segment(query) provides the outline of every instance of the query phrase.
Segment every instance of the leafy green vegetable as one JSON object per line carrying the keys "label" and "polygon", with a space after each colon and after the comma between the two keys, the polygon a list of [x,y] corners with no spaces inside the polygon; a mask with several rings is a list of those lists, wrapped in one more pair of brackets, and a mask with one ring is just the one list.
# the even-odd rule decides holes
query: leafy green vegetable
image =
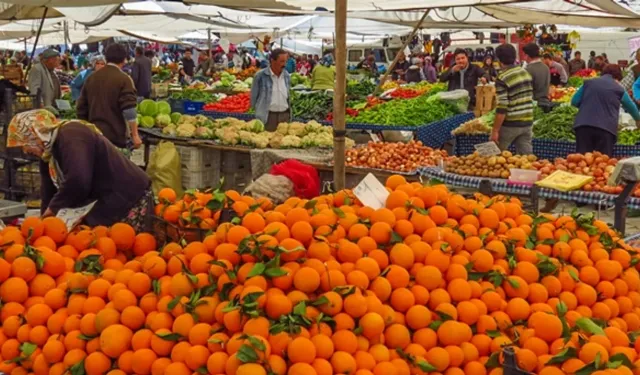
{"label": "leafy green vegetable", "polygon": [[424,95],[411,99],[406,100],[402,99],[398,100],[394,100],[375,106],[364,111],[360,111],[357,117],[347,116],[347,122],[365,123],[383,125],[410,126],[418,126],[427,124],[454,116],[458,113],[452,105],[444,103],[439,100],[430,99],[431,91],[428,95]]}
{"label": "leafy green vegetable", "polygon": [[157,103],[153,100],[150,99],[146,99],[139,103],[138,107],[139,112],[144,116],[149,116],[153,117],[157,115],[158,113],[158,107]]}

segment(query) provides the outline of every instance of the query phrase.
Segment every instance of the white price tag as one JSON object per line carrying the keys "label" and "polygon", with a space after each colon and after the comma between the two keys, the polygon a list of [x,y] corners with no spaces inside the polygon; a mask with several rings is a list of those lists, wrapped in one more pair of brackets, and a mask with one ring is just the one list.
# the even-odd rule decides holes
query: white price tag
{"label": "white price tag", "polygon": [[488,142],[474,145],[474,147],[478,152],[480,156],[486,156],[484,157],[498,155],[502,152],[501,151],[495,143],[495,142],[492,141]]}
{"label": "white price tag", "polygon": [[366,206],[376,209],[382,208],[386,205],[386,200],[389,194],[388,190],[385,187],[373,174],[369,173],[354,189],[353,191],[357,198]]}
{"label": "white price tag", "polygon": [[376,134],[370,131],[369,132],[370,138],[371,138],[373,142],[380,142],[380,137]]}
{"label": "white price tag", "polygon": [[55,101],[57,109],[64,111],[68,110],[72,110],[72,108],[69,100],[62,100],[56,99]]}
{"label": "white price tag", "polygon": [[69,232],[77,225],[81,222],[84,217],[88,214],[97,202],[96,200],[88,205],[82,207],[74,208],[64,208],[59,210],[56,216],[57,217],[64,221]]}

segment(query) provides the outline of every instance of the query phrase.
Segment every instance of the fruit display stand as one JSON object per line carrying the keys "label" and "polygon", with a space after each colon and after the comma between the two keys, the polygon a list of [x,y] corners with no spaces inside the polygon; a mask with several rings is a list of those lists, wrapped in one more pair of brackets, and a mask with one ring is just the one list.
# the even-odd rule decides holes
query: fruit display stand
{"label": "fruit display stand", "polygon": [[[576,152],[576,142],[547,139],[533,138],[532,142],[533,150],[533,154],[537,156],[541,159],[547,159],[552,160],[558,157],[564,158],[568,155]],[[477,144],[488,142],[490,135],[457,135],[453,137],[454,141],[454,145],[453,154],[457,156],[462,156],[472,154],[475,150],[474,146]],[[618,144],[614,146],[613,157],[623,157],[640,155],[640,145],[621,145]],[[512,144],[509,150],[513,152],[516,150]]]}

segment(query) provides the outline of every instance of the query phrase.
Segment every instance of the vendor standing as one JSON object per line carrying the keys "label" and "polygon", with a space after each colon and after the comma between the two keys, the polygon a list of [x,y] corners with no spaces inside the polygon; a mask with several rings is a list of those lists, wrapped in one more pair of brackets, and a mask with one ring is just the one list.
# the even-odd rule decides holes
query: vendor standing
{"label": "vendor standing", "polygon": [[454,53],[455,59],[455,65],[440,75],[440,82],[448,82],[448,91],[453,91],[459,89],[465,89],[469,94],[470,99],[469,108],[473,108],[475,106],[476,96],[476,87],[479,80],[485,85],[490,79],[489,75],[480,67],[469,63],[467,52],[463,49],[456,49]]}
{"label": "vendor standing", "polygon": [[107,66],[93,73],[86,81],[82,89],[81,94],[76,104],[78,117],[83,120],[89,121],[97,126],[105,137],[124,153],[128,153],[128,145],[129,135],[135,148],[139,147],[142,143],[138,132],[137,115],[136,107],[137,103],[137,95],[132,78],[121,70],[127,56],[127,52],[124,46],[120,44],[110,44],[105,51]]}
{"label": "vendor standing", "polygon": [[319,64],[316,65],[312,72],[311,77],[311,84],[312,90],[333,90],[334,86],[336,73],[335,68],[333,65],[333,58],[332,54],[328,53],[321,59]]}
{"label": "vendor standing", "polygon": [[192,55],[191,50],[185,50],[184,57],[180,60],[179,67],[179,75],[182,82],[190,83],[190,82],[194,75],[195,69],[195,63],[193,59],[192,60]]}
{"label": "vendor standing", "polygon": [[151,80],[152,76],[152,63],[150,59],[145,56],[143,48],[139,46],[135,48],[135,60],[133,64],[131,75],[138,96],[144,99],[148,99],[151,95],[151,90],[152,84]]}
{"label": "vendor standing", "polygon": [[54,49],[47,49],[41,54],[39,63],[35,64],[29,73],[28,82],[28,87],[30,92],[35,95],[40,89],[42,107],[55,107],[55,100],[61,98],[61,89],[59,80],[54,71],[60,64],[60,55],[58,51]]}
{"label": "vendor standing", "polygon": [[619,83],[622,78],[621,70],[617,64],[610,64],[605,66],[601,77],[584,81],[583,85],[576,92],[572,98],[571,104],[579,109],[574,125],[574,130],[576,134],[576,147],[578,153],[598,151],[613,157],[613,150],[617,137],[620,107],[622,106],[635,120],[638,128],[640,128],[640,112],[628,94]]}
{"label": "vendor standing", "polygon": [[547,53],[543,55],[543,62],[549,67],[550,73],[550,84],[557,86],[565,86],[568,81],[568,73],[562,65],[558,62],[554,60],[552,55]]}
{"label": "vendor standing", "polygon": [[495,53],[501,65],[501,70],[496,80],[497,107],[491,136],[491,140],[497,143],[501,150],[506,150],[513,142],[517,154],[526,155],[533,153],[532,142],[533,108],[533,92],[531,75],[522,67],[515,64],[517,53],[512,44],[502,44],[496,48]]}
{"label": "vendor standing", "polygon": [[581,58],[581,53],[580,51],[576,51],[574,55],[574,59],[570,60],[569,63],[570,75],[574,75],[579,71],[585,69],[586,69],[586,62],[582,59]]}
{"label": "vendor standing", "polygon": [[83,207],[95,201],[96,203],[84,220],[90,226],[104,225],[109,226],[118,222],[124,222],[133,226],[136,231],[144,230],[145,218],[152,195],[149,178],[142,170],[126,158],[102,135],[95,125],[79,120],[59,121],[48,110],[40,109],[17,114],[12,120],[8,128],[7,147],[22,147],[23,151],[41,158],[40,166],[41,184],[42,213],[44,217],[56,215],[60,209]]}
{"label": "vendor standing", "polygon": [[289,55],[282,49],[274,49],[270,55],[269,61],[270,65],[264,69],[261,70],[255,75],[251,90],[251,105],[255,112],[256,118],[263,122],[267,131],[275,131],[279,123],[285,122],[289,122],[291,118],[291,109],[289,91],[291,87],[291,83],[290,74],[284,69]]}

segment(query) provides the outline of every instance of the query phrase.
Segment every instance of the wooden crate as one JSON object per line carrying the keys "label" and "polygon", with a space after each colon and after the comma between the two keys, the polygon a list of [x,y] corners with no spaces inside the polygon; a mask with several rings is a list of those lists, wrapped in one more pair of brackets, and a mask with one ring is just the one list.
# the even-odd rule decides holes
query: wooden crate
{"label": "wooden crate", "polygon": [[23,71],[21,67],[17,64],[13,64],[9,65],[1,65],[0,75],[6,79],[10,80],[12,82],[17,85],[21,85],[23,80]]}
{"label": "wooden crate", "polygon": [[495,86],[491,85],[480,85],[476,87],[476,103],[474,112],[476,117],[481,116],[489,112],[495,108],[497,104],[497,102]]}
{"label": "wooden crate", "polygon": [[151,98],[164,98],[168,97],[169,93],[169,87],[168,83],[153,83],[152,85]]}

